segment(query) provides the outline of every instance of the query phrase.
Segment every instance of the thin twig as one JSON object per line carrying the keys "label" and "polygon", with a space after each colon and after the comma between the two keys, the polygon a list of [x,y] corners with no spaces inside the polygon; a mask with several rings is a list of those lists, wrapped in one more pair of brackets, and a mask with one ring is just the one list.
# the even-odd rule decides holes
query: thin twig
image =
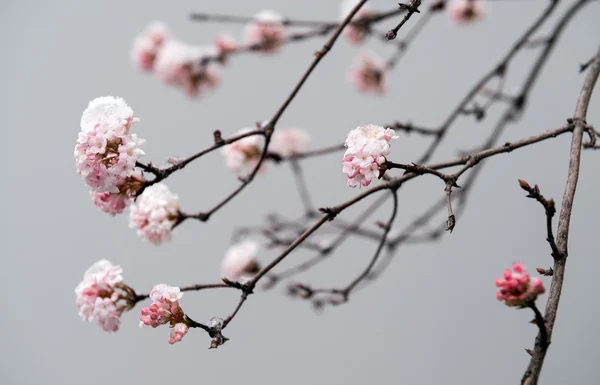
{"label": "thin twig", "polygon": [[537,184],[532,188],[529,183],[523,180],[519,179],[518,181],[521,188],[529,193],[526,197],[534,199],[540,203],[545,209],[547,236],[546,240],[549,244],[551,248],[553,258],[557,258],[559,254],[558,249],[556,245],[552,227],[552,219],[556,212],[555,204],[553,199],[546,199],[541,193],[539,188]]}

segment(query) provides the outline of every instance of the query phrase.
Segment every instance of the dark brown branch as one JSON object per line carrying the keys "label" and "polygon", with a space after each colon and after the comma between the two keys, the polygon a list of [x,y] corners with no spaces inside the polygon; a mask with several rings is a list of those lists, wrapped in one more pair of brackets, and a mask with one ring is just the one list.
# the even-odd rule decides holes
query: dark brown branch
{"label": "dark brown branch", "polygon": [[[195,21],[240,24],[246,24],[257,20],[253,17],[230,15],[206,13],[195,12],[190,14],[190,18]],[[284,26],[297,27],[322,27],[326,26],[337,25],[337,23],[333,22],[310,20],[301,20],[285,18],[281,22]]]}
{"label": "dark brown branch", "polygon": [[413,28],[410,29],[405,37],[397,43],[396,50],[394,54],[387,60],[386,65],[387,69],[392,69],[398,62],[406,53],[410,45],[424,28],[426,24],[430,21],[435,11],[430,9],[423,16],[418,19]]}
{"label": "dark brown branch", "polygon": [[312,157],[316,156],[327,155],[336,152],[344,150],[345,148],[344,144],[337,145],[329,146],[324,148],[307,151],[292,155],[288,157],[279,157],[280,160],[298,160]]}
{"label": "dark brown branch", "polygon": [[589,66],[593,63],[594,59],[594,57],[593,57],[586,62],[581,64],[580,63],[580,67],[579,72],[582,73],[586,71]]}
{"label": "dark brown branch", "polygon": [[[600,72],[600,49],[594,59],[587,74],[578,99],[573,120],[575,125],[570,150],[570,159],[566,185],[560,212],[557,233],[557,242],[558,256],[554,262],[552,279],[545,311],[545,318],[547,329],[547,341],[551,341],[564,279],[566,263],[568,254],[568,240],[570,225],[570,221],[579,173],[583,136],[585,130],[587,111],[594,88]],[[542,333],[538,333],[530,362],[522,380],[523,385],[536,385],[538,381],[547,351],[547,344],[544,344]],[[587,2],[579,0],[570,12],[574,12]]]}
{"label": "dark brown branch", "polygon": [[397,214],[398,208],[398,203],[397,190],[392,190],[393,204],[392,213],[389,220],[383,225],[384,231],[378,246],[374,255],[371,260],[367,266],[361,274],[352,281],[342,292],[343,296],[347,299],[347,298],[350,293],[364,278],[368,276],[379,257],[383,248],[386,243],[389,232],[390,231]]}
{"label": "dark brown branch", "polygon": [[[218,138],[213,145],[187,158],[186,158],[167,168],[159,168],[155,167],[150,164],[144,164],[140,162],[136,162],[136,166],[147,172],[152,173],[155,177],[153,180],[145,181],[144,188],[159,182],[165,179],[175,172],[183,168],[193,161],[221,147],[235,142],[247,137],[257,135],[264,135],[263,130],[258,129],[234,136],[226,140],[220,139],[220,133],[218,133]],[[143,189],[136,194],[140,195],[143,191]],[[217,136],[215,131],[215,133],[215,139]]]}
{"label": "dark brown branch", "polygon": [[[270,288],[277,282],[307,270],[326,259],[326,257],[332,255],[333,251],[339,247],[350,235],[355,234],[360,230],[360,224],[365,222],[369,216],[373,214],[388,198],[388,195],[383,195],[365,209],[362,214],[357,217],[352,223],[343,225],[341,233],[339,234],[327,248],[323,249],[315,256],[297,265],[276,274],[269,275],[271,282],[266,286]],[[377,240],[381,239],[381,234],[366,233],[370,236],[375,236]]]}
{"label": "dark brown branch", "polygon": [[359,9],[365,4],[367,0],[360,0],[339,26],[330,38],[321,49],[322,50],[316,52],[314,60],[305,73],[301,78],[290,94],[271,119],[266,129],[274,129],[279,119],[297,94],[312,72],[320,62],[331,49],[343,30],[350,22]]}
{"label": "dark brown branch", "polygon": [[383,125],[384,127],[388,127],[396,130],[403,131],[409,134],[413,132],[425,136],[433,136],[438,135],[438,129],[427,128],[420,126],[416,126],[409,122],[405,123],[402,123],[398,121],[393,122],[395,123]]}
{"label": "dark brown branch", "polygon": [[307,217],[315,216],[316,214],[310,195],[302,169],[297,160],[298,159],[292,159],[290,162],[296,184],[305,212]]}
{"label": "dark brown branch", "polygon": [[212,215],[244,190],[246,186],[252,182],[266,158],[272,134],[275,129],[277,122],[298,93],[310,75],[322,59],[332,47],[344,28],[345,28],[356,13],[367,0],[361,0],[353,9],[339,26],[331,37],[325,44],[320,51],[317,52],[313,61],[289,95],[270,120],[261,130],[265,140],[260,158],[251,173],[246,177],[242,179],[242,184],[231,193],[218,203],[210,210],[193,214],[188,214],[182,213],[174,226],[177,226],[187,219],[192,218],[199,220],[203,222],[208,221]]}
{"label": "dark brown branch", "polygon": [[[551,1],[545,10],[539,17],[525,32],[515,43],[504,57],[468,91],[467,95],[461,101],[450,114],[446,120],[441,124],[438,135],[421,158],[416,162],[420,164],[426,163],[431,157],[436,149],[440,144],[449,128],[467,106],[468,104],[490,80],[496,77],[504,77],[508,66],[514,57],[526,44],[530,38],[541,26],[549,17],[558,5],[558,1]],[[525,98],[520,98],[518,104],[522,106],[525,102]]]}
{"label": "dark brown branch", "polygon": [[[212,21],[225,23],[244,24],[256,21],[255,17],[228,15],[196,12],[190,14],[191,19],[197,21]],[[336,21],[296,20],[298,19],[283,18],[285,19],[281,22],[284,26],[297,27],[327,27],[333,29],[339,27],[340,22]],[[403,12],[403,9],[395,9],[391,11],[376,13],[368,17],[362,18],[360,20],[350,21],[348,25],[359,25],[361,26],[373,24],[395,16]]]}
{"label": "dark brown branch", "polygon": [[518,181],[522,189],[528,192],[527,197],[534,199],[540,203],[544,207],[546,216],[547,240],[551,248],[552,252],[551,254],[553,258],[557,258],[559,254],[555,241],[553,233],[552,224],[552,219],[556,212],[555,204],[553,199],[546,199],[541,193],[537,184],[533,188],[526,181],[519,179]]}
{"label": "dark brown branch", "polygon": [[537,326],[538,326],[540,335],[540,341],[541,345],[546,349],[549,344],[549,340],[548,340],[546,324],[543,316],[537,307],[535,302],[531,301],[527,306],[533,310],[535,316],[534,321]]}
{"label": "dark brown branch", "polygon": [[418,8],[421,4],[421,0],[409,0],[407,4],[399,3],[399,8],[407,11],[403,18],[397,26],[387,32],[385,36],[389,40],[393,40],[397,37],[397,33],[400,29],[411,17],[415,13],[420,13]]}

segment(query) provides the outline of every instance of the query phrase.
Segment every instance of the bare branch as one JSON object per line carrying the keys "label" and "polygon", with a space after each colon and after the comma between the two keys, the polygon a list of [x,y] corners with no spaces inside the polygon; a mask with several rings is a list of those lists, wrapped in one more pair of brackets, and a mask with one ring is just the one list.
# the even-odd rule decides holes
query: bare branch
{"label": "bare branch", "polygon": [[[551,339],[562,289],[568,252],[568,239],[571,215],[578,179],[583,138],[586,122],[587,111],[595,84],[600,73],[600,49],[594,59],[587,74],[577,103],[573,120],[575,125],[570,150],[570,158],[567,181],[560,211],[557,234],[557,243],[558,255],[554,263],[552,279],[545,311],[545,318],[547,329],[547,341]],[[547,344],[544,344],[544,337],[540,331],[536,338],[534,350],[528,367],[522,379],[522,385],[536,385],[538,381],[547,351]],[[586,0],[581,0],[576,4],[579,8]]]}

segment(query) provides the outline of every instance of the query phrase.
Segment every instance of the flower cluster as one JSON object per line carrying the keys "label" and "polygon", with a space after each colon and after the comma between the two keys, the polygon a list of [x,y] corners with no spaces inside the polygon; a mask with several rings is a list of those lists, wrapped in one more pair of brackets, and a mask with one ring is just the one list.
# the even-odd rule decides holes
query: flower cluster
{"label": "flower cluster", "polygon": [[189,328],[185,315],[178,301],[182,298],[183,294],[178,287],[172,287],[165,284],[159,284],[154,286],[150,293],[150,297],[152,304],[147,308],[141,309],[140,322],[139,327],[150,326],[154,328],[169,323],[172,328],[168,342],[172,344],[180,341],[187,332]]}
{"label": "flower cluster", "polygon": [[220,78],[216,67],[209,61],[224,58],[224,55],[235,50],[235,42],[227,41],[227,52],[223,51],[224,44],[206,47],[194,47],[173,38],[166,26],[159,22],[153,22],[147,29],[134,40],[132,51],[132,58],[137,67],[148,72],[154,72],[158,79],[165,84],[181,88],[191,97],[200,95],[201,91],[208,88],[213,89],[219,84]]}
{"label": "flower cluster", "polygon": [[253,21],[246,26],[244,32],[244,39],[246,44],[252,47],[257,51],[262,53],[269,54],[277,52],[284,42],[286,35],[286,30],[283,24],[283,17],[274,11],[270,10],[263,10],[256,15]]}
{"label": "flower cluster", "polygon": [[259,271],[259,266],[256,260],[256,255],[259,249],[259,245],[256,241],[248,240],[231,246],[227,251],[222,262],[222,271],[226,278],[236,281],[243,277],[241,276],[254,274]]}
{"label": "flower cluster", "polygon": [[164,42],[170,38],[171,34],[166,25],[159,21],[154,21],[139,35],[135,38],[131,52],[131,56],[136,66],[145,71],[151,71],[158,51]]}
{"label": "flower cluster", "polygon": [[168,187],[162,183],[158,183],[146,188],[136,202],[132,203],[130,210],[130,220],[129,227],[137,229],[138,233],[141,237],[154,244],[158,244],[170,240],[172,227],[179,219],[180,215],[180,206],[178,196],[170,191]]}
{"label": "flower cluster", "polygon": [[514,263],[512,269],[506,269],[502,278],[498,278],[495,283],[500,289],[496,294],[497,299],[504,302],[508,306],[525,307],[527,304],[536,300],[537,296],[544,293],[545,289],[541,280],[534,277],[530,277],[525,268],[521,263]]}
{"label": "flower cluster", "polygon": [[360,92],[382,94],[386,91],[387,67],[385,62],[374,54],[365,50],[356,58],[354,63],[348,73],[348,81],[357,88]]}
{"label": "flower cluster", "polygon": [[[369,32],[368,26],[364,25],[349,24],[342,32],[345,37],[353,44],[357,45],[363,42]],[[340,5],[340,17],[342,21],[347,17],[357,4],[359,0],[343,0]],[[357,22],[368,18],[374,15],[373,11],[365,4],[357,12],[352,19],[353,22]]]}
{"label": "flower cluster", "polygon": [[[262,137],[259,135],[252,135],[243,138],[226,146],[222,147],[221,152],[225,158],[226,166],[238,174],[244,171],[254,169],[260,158],[262,153]],[[234,135],[241,135],[255,130],[251,128],[243,128]]]}
{"label": "flower cluster", "polygon": [[283,157],[288,157],[300,153],[305,150],[310,142],[310,135],[302,130],[293,128],[276,129],[272,136],[269,148],[269,152],[276,154]]}
{"label": "flower cluster", "polygon": [[100,260],[90,267],[85,273],[83,279],[75,289],[76,297],[76,303],[79,309],[79,315],[85,321],[90,322],[95,319],[105,332],[117,332],[120,322],[120,317],[123,311],[130,309],[135,302],[135,293],[127,286],[123,283],[122,270],[121,266],[113,265],[107,260]]}
{"label": "flower cluster", "polygon": [[139,121],[134,115],[133,111],[122,98],[107,96],[92,100],[82,114],[81,126],[74,152],[77,171],[83,178],[91,192],[92,200],[103,211],[114,215],[123,211],[130,199],[142,185],[143,181],[140,174],[136,172],[135,167],[136,162],[144,153],[141,148],[146,141],[130,133],[131,124]]}
{"label": "flower cluster", "polygon": [[372,180],[378,178],[379,174],[379,168],[385,161],[390,152],[390,140],[396,138],[394,130],[375,125],[364,125],[350,131],[345,142],[347,149],[342,160],[343,163],[342,172],[346,174],[348,178],[348,186],[353,187],[368,186]]}
{"label": "flower cluster", "polygon": [[450,19],[454,22],[458,24],[466,24],[478,20],[484,16],[484,9],[485,5],[483,0],[452,0],[448,6],[448,12]]}

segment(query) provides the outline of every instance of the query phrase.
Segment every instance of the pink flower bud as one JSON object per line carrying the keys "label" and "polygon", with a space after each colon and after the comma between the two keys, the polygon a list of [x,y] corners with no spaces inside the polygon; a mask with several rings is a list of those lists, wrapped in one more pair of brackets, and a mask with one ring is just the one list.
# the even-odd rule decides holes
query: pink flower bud
{"label": "pink flower bud", "polygon": [[277,52],[284,42],[286,34],[286,30],[282,23],[283,18],[276,12],[269,10],[263,10],[255,16],[255,20],[246,26],[244,33],[244,37],[246,45],[257,47],[257,51],[267,54],[269,54]]}
{"label": "pink flower bud", "polygon": [[544,293],[545,289],[541,280],[537,278],[531,278],[524,267],[520,262],[513,265],[513,270],[505,270],[504,275],[504,279],[500,278],[496,278],[495,285],[501,289],[496,293],[496,297],[499,301],[503,301],[508,306],[525,307],[531,302],[535,301],[538,295]]}
{"label": "pink flower bud", "polygon": [[349,82],[353,85],[361,92],[368,93],[383,94],[386,88],[387,74],[387,68],[386,63],[374,54],[365,50],[356,58],[354,64],[350,69],[347,76]]}
{"label": "pink flower bud", "polygon": [[447,8],[449,16],[454,23],[459,24],[465,24],[470,23],[479,19],[484,16],[484,1],[480,0],[452,0]]}

